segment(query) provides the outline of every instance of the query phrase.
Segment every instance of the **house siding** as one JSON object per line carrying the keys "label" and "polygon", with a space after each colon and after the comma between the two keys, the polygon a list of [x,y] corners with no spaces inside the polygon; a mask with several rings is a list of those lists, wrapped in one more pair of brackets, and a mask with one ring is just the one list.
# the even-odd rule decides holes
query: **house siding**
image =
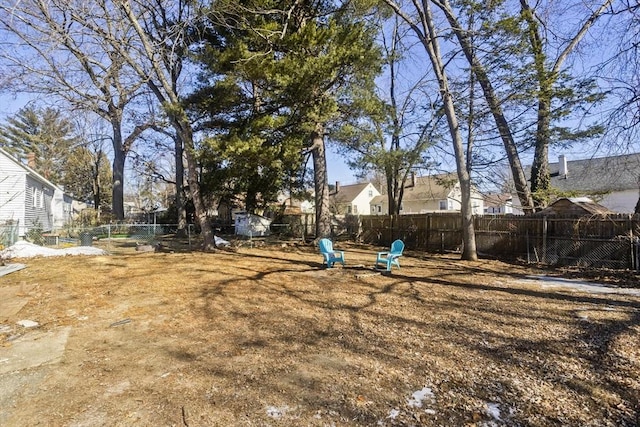
{"label": "house siding", "polygon": [[[9,221],[19,221],[24,217],[24,213],[26,186],[26,172],[18,165],[4,156],[0,154],[0,171],[3,171],[0,175],[0,224]],[[22,226],[25,224],[18,224]]]}
{"label": "house siding", "polygon": [[44,231],[49,232],[64,225],[71,217],[72,211],[72,200],[68,195],[64,194],[63,190],[11,156],[11,155],[0,148],[0,224],[8,221],[12,221],[18,224],[18,235],[22,237],[32,228],[36,226]]}
{"label": "house siding", "polygon": [[[39,181],[28,175],[26,180],[25,203],[25,222],[24,226],[31,228],[38,226],[44,231],[51,231],[53,227],[53,221],[52,202],[54,194],[54,188]],[[34,201],[34,194],[37,199]]]}
{"label": "house siding", "polygon": [[599,200],[596,199],[598,203],[615,212],[624,213],[634,213],[635,207],[638,200],[638,189],[631,189],[633,190],[619,191],[610,193],[606,195]]}
{"label": "house siding", "polygon": [[[370,183],[352,202],[352,213],[360,215],[369,215],[371,212],[370,204],[369,203],[372,199],[380,194],[376,188]],[[370,191],[372,195],[370,197],[369,193]],[[357,212],[353,211],[357,210]]]}

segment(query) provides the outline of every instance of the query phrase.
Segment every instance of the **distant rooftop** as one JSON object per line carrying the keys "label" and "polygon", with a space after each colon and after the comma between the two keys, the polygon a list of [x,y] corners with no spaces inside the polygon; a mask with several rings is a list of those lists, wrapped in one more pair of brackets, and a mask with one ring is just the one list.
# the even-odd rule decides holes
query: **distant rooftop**
{"label": "distant rooftop", "polygon": [[[563,173],[561,160],[550,164],[551,186],[563,191],[577,191],[588,193],[619,191],[634,189],[638,189],[638,178],[640,174],[640,153],[581,160],[572,160],[566,157],[566,174]],[[526,174],[530,177],[530,167]]]}

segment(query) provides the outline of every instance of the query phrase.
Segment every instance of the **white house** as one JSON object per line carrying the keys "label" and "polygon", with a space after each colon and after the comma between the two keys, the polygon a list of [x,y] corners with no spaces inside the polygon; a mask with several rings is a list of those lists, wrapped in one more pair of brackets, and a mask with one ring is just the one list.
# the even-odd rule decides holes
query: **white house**
{"label": "white house", "polygon": [[29,229],[36,227],[46,232],[51,231],[62,226],[72,218],[72,199],[59,187],[16,159],[0,147],[0,225],[9,222],[18,225],[18,233],[22,238]]}
{"label": "white house", "polygon": [[[412,175],[411,179],[405,186],[401,205],[400,214],[413,214],[450,211],[461,211],[461,189],[456,174],[441,174],[422,177]],[[376,197],[371,204],[372,214],[385,215],[389,214],[387,195]],[[476,189],[472,187],[471,197],[472,213],[476,215],[482,215],[484,211],[484,201],[482,196]]]}
{"label": "white house", "polygon": [[[587,197],[612,211],[620,213],[633,213],[639,198],[640,153],[598,158],[592,158],[580,160],[570,160],[564,155],[560,155],[557,163],[549,163],[551,182],[551,188],[567,193],[571,193],[571,197]],[[516,196],[513,203],[520,209],[520,204]],[[527,176],[530,176],[530,166],[526,171]]]}
{"label": "white house", "polygon": [[381,194],[372,183],[362,183],[342,186],[337,181],[334,190],[330,195],[331,203],[331,207],[334,214],[340,214],[367,215],[371,213],[370,201]]}
{"label": "white house", "polygon": [[493,193],[491,194],[486,194],[484,197],[484,213],[489,214],[514,214],[513,205],[513,196],[508,193]]}

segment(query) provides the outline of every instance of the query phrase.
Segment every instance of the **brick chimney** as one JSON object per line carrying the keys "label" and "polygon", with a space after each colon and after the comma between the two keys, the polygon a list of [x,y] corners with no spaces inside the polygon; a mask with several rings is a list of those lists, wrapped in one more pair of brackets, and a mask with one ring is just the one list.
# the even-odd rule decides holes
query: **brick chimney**
{"label": "brick chimney", "polygon": [[567,161],[565,155],[559,155],[559,176],[562,177],[566,178],[568,174]]}
{"label": "brick chimney", "polygon": [[36,165],[36,158],[35,153],[31,152],[30,152],[26,154],[27,162],[27,166],[33,169],[35,169]]}
{"label": "brick chimney", "polygon": [[340,181],[336,181],[335,184],[335,193],[338,193],[340,189]]}

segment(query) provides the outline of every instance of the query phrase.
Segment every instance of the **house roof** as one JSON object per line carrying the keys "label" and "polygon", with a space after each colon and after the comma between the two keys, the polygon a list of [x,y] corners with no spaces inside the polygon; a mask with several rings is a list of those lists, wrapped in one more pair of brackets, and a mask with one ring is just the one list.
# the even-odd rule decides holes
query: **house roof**
{"label": "house roof", "polygon": [[541,215],[570,214],[599,215],[606,215],[616,213],[586,197],[578,197],[576,198],[563,198],[559,199],[536,214]]}
{"label": "house roof", "polygon": [[415,177],[415,186],[410,182],[404,187],[403,201],[434,200],[441,200],[446,199],[453,188],[458,182],[457,175],[452,173],[443,174],[419,177]]}
{"label": "house roof", "polygon": [[336,201],[345,203],[353,201],[370,183],[363,183],[348,185],[340,185],[337,192],[330,193],[330,197],[334,198]]}
{"label": "house roof", "polygon": [[486,206],[503,206],[513,200],[513,195],[509,193],[492,193],[488,194],[484,194],[483,198]]}
{"label": "house roof", "polygon": [[[560,175],[560,162],[550,163],[551,186],[563,191],[576,191],[586,194],[591,194],[638,189],[638,176],[640,169],[640,153],[582,160],[567,160],[567,176]],[[528,173],[530,176],[530,167]]]}
{"label": "house roof", "polygon": [[0,147],[0,154],[4,155],[7,158],[11,161],[25,170],[26,172],[37,180],[58,190],[63,193],[64,193],[63,189],[35,171],[35,170],[24,164],[18,160],[13,156],[5,150]]}
{"label": "house roof", "polygon": [[387,195],[377,195],[379,196],[375,196],[370,202],[370,204],[376,204],[374,205],[382,204],[388,200],[388,199]]}

